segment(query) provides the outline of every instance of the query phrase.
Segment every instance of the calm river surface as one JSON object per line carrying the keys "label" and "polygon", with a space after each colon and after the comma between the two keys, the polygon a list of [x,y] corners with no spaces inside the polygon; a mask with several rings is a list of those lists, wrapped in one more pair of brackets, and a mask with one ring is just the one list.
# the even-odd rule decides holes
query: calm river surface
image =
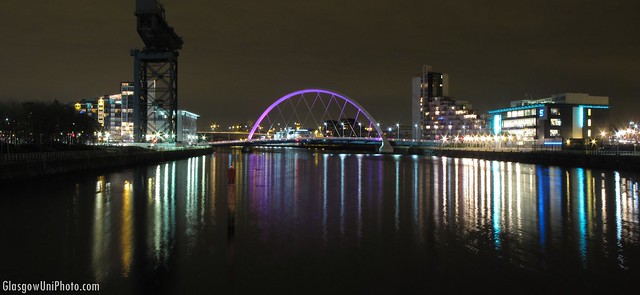
{"label": "calm river surface", "polygon": [[[640,273],[639,174],[576,168],[565,168],[482,160],[403,155],[337,154],[290,149],[272,149],[243,154],[235,150],[116,172],[74,174],[4,186],[0,193],[0,280],[21,283],[59,280],[77,283],[99,283],[102,294],[231,294],[257,294],[432,293],[490,292],[497,293],[601,293],[636,287]],[[228,167],[232,162],[235,168],[235,184],[229,184]]]}

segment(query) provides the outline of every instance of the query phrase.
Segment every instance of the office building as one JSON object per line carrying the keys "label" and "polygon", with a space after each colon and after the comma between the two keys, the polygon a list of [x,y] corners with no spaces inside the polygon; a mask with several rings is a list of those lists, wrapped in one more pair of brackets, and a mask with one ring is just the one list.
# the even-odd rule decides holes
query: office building
{"label": "office building", "polygon": [[604,96],[594,96],[584,93],[563,93],[544,98],[531,100],[520,100],[511,102],[511,107],[489,111],[492,120],[491,125],[492,133],[498,135],[513,135],[522,141],[543,144],[562,144],[563,140],[585,140],[598,138],[602,131],[610,129],[609,108],[609,98]]}

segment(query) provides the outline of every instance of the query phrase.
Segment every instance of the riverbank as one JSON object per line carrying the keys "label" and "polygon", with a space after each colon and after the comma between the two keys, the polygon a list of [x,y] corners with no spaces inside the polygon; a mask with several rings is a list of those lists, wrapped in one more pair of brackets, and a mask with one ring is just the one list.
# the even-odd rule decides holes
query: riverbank
{"label": "riverbank", "polygon": [[214,151],[209,147],[178,148],[170,149],[158,149],[130,146],[105,146],[95,149],[87,150],[29,153],[21,153],[0,155],[0,182],[6,182],[76,172],[128,168],[140,165],[147,165],[197,156],[210,154]]}

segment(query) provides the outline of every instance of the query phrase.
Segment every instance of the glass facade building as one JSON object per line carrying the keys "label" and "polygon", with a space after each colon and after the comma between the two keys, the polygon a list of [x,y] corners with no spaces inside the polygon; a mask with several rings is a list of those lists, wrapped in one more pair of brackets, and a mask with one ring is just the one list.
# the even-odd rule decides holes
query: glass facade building
{"label": "glass facade building", "polygon": [[609,98],[602,96],[593,96],[583,93],[564,93],[541,99],[513,101],[511,107],[488,111],[491,118],[491,127],[493,135],[504,135],[515,136],[519,141],[532,142],[540,144],[561,144],[565,140],[582,140],[595,139],[601,132],[610,129],[609,108]]}

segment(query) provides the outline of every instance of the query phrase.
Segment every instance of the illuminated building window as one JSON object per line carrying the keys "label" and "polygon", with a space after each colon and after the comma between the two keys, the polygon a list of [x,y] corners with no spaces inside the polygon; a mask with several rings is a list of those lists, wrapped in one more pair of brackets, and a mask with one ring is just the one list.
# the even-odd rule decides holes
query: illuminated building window
{"label": "illuminated building window", "polygon": [[587,133],[587,137],[591,137],[591,133],[592,133],[590,128],[589,130],[588,128]]}
{"label": "illuminated building window", "polygon": [[591,127],[591,123],[592,125],[591,120],[592,119],[588,119],[587,122],[587,126]]}
{"label": "illuminated building window", "polygon": [[536,118],[525,118],[523,119],[519,119],[507,120],[503,121],[503,128],[516,128],[529,127],[536,126]]}
{"label": "illuminated building window", "polygon": [[590,116],[591,116],[591,109],[589,109],[591,108],[587,109],[587,115]]}
{"label": "illuminated building window", "polygon": [[551,115],[560,115],[559,109],[557,108],[551,108],[550,111]]}
{"label": "illuminated building window", "polygon": [[511,111],[507,112],[507,118],[513,118],[529,116],[535,116],[536,114],[536,109],[527,109],[525,110]]}
{"label": "illuminated building window", "polygon": [[553,118],[550,120],[551,126],[559,126],[563,125],[561,123],[561,119],[557,118]]}
{"label": "illuminated building window", "polygon": [[550,132],[550,137],[559,137],[561,136],[559,130],[555,129],[551,129]]}

